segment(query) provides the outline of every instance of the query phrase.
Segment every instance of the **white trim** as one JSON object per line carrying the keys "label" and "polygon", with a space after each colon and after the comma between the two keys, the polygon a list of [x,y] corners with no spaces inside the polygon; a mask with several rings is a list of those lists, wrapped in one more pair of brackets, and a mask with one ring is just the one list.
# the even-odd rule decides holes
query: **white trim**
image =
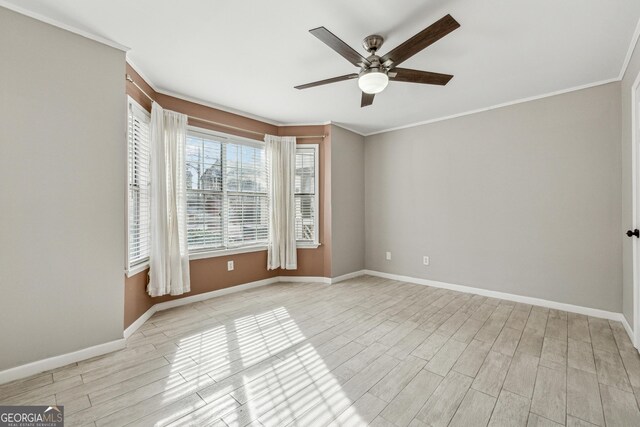
{"label": "white trim", "polygon": [[229,249],[213,250],[207,250],[199,252],[189,252],[189,260],[195,260],[211,258],[247,253],[264,251],[268,250],[266,245],[261,245],[259,246],[252,246],[236,248]]}
{"label": "white trim", "polygon": [[149,260],[146,261],[129,268],[125,270],[125,274],[127,278],[129,278],[143,271],[144,271],[150,267],[150,263]]}
{"label": "white trim", "polygon": [[124,137],[124,144],[126,148],[123,161],[126,166],[124,185],[124,243],[125,247],[124,256],[124,270],[126,278],[131,277],[130,271],[129,254],[129,196],[130,186],[129,177],[130,173],[129,169],[130,165],[129,160],[129,125],[128,125],[131,113],[130,108],[131,97],[127,95],[126,113],[125,122],[127,126]]}
{"label": "white trim", "polygon": [[321,246],[321,242],[297,242],[296,247],[296,249],[316,249]]}
{"label": "white trim", "polygon": [[359,135],[364,137],[365,136],[367,135],[360,131],[358,131],[356,130],[346,126],[346,125],[335,123],[337,122],[331,122],[331,125],[338,127],[351,132]]}
{"label": "white trim", "polygon": [[247,112],[205,101],[201,99],[181,94],[162,88],[154,89],[154,90],[158,93],[169,96],[186,101],[222,111],[265,123],[278,127],[287,126],[279,122],[257,115],[252,114]]}
{"label": "white trim", "polygon": [[333,284],[341,282],[347,280],[365,275],[365,270],[359,270],[361,271],[357,271],[332,278],[330,279],[330,283]]}
{"label": "white trim", "polygon": [[[125,161],[126,167],[125,192],[125,264],[125,275],[128,278],[143,271],[148,268],[150,264],[148,255],[145,261],[133,266],[130,265],[129,252],[130,229],[129,226],[129,205],[131,185],[130,178],[130,167],[131,167],[129,154],[130,146],[130,140],[129,127],[127,124],[127,129],[125,133],[126,143],[126,157]],[[142,115],[149,120],[149,126],[151,118],[150,113],[128,94],[127,96],[127,113],[126,122],[128,123],[131,116],[135,113],[133,109],[138,109]]]}
{"label": "white trim", "polygon": [[153,91],[158,92],[157,88],[152,82],[147,75],[143,72],[141,70],[137,65],[135,65],[127,55],[126,61],[134,70],[153,90]]}
{"label": "white trim", "polygon": [[319,203],[320,197],[320,164],[319,160],[320,154],[318,143],[307,143],[301,142],[299,145],[296,141],[296,156],[298,148],[304,149],[308,149],[310,148],[314,150],[314,192],[313,196],[314,208],[314,239],[312,242],[306,241],[296,241],[296,247],[307,247],[309,248],[315,246],[316,248],[320,245],[319,230],[319,213],[320,207]]}
{"label": "white trim", "polygon": [[637,45],[638,41],[640,37],[640,19],[639,19],[636,26],[633,36],[621,69],[618,80],[622,80],[623,79],[629,64],[634,51]]}
{"label": "white trim", "polygon": [[126,52],[130,50],[130,48],[106,38],[61,22],[24,8],[3,0],[0,0],[0,6],[15,12],[53,26],[67,31],[91,40],[122,51]]}
{"label": "white trim", "polygon": [[575,313],[623,322],[624,316],[620,313],[614,312],[553,301],[532,297],[523,296],[519,295],[473,287],[411,277],[370,270],[364,270],[365,274],[388,279],[401,281],[428,286],[452,290],[460,292],[475,294],[495,298],[550,308]]}
{"label": "white trim", "polygon": [[86,348],[72,352],[36,361],[15,367],[0,371],[0,384],[31,376],[39,373],[98,356],[125,348],[125,339],[116,340]]}
{"label": "white trim", "polygon": [[[639,72],[631,88],[631,108],[632,122],[631,137],[632,159],[632,228],[638,228],[640,225],[637,220],[639,206],[638,205],[639,201],[636,194],[638,190],[637,183],[638,179],[639,167],[637,158],[640,153],[638,151],[638,140],[637,129],[639,125],[638,118],[637,104],[640,100],[637,99],[636,94],[640,85],[640,74]],[[633,325],[632,331],[633,331],[631,340],[637,349],[640,344],[640,266],[638,264],[638,239],[633,239],[632,246],[632,264],[633,290],[632,297],[633,317],[632,321]]]}
{"label": "white trim", "polygon": [[331,284],[331,278],[326,277],[312,276],[279,276],[277,278],[279,282],[300,283],[314,283]]}
{"label": "white trim", "polygon": [[[146,74],[127,56],[127,62],[136,72],[155,92],[190,102],[196,103],[211,108],[241,116],[247,118],[259,121],[279,127],[306,126],[324,126],[334,124],[329,120],[321,122],[291,123],[283,123],[253,114],[223,106],[213,103],[209,103],[200,99],[194,98],[168,90],[158,88]],[[343,127],[346,129],[358,134],[364,136],[362,133]]]}
{"label": "white trim", "polygon": [[289,123],[281,125],[279,126],[285,126],[285,127],[289,126],[293,127],[294,126],[324,126],[333,123],[329,120],[321,122],[302,122],[298,123],[294,122],[295,123]]}
{"label": "white trim", "polygon": [[123,336],[125,340],[135,333],[147,320],[157,311],[156,304],[152,305],[147,311],[126,328],[123,333]]}
{"label": "white trim", "polygon": [[[266,251],[268,250],[267,245],[261,245],[257,246],[253,246],[216,250],[209,250],[198,252],[189,252],[189,260],[195,260],[212,258],[226,256],[230,256],[238,254]],[[298,242],[296,249],[317,249],[320,245],[320,243],[306,243]],[[147,267],[148,269],[148,262]]]}
{"label": "white trim", "polygon": [[633,345],[637,348],[635,343],[633,341],[633,335],[634,337],[633,331],[624,315],[622,315],[620,321],[624,327]]}
{"label": "white trim", "polygon": [[410,128],[461,117],[514,105],[572,92],[599,86],[620,81],[618,77],[610,79],[604,80],[583,85],[544,94],[529,97],[477,109],[442,117],[409,124],[368,133],[363,135],[366,137],[383,133]]}
{"label": "white trim", "polygon": [[153,307],[156,312],[166,310],[168,309],[206,300],[213,298],[254,288],[267,285],[270,285],[278,282],[278,276],[273,278],[270,278],[239,285],[231,286],[230,287],[208,292],[190,296],[178,299],[155,304]]}

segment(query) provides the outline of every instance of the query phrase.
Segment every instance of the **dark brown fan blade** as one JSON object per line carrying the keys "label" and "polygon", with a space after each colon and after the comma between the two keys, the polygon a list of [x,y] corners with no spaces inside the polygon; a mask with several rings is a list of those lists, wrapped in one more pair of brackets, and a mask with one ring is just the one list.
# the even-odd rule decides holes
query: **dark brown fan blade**
{"label": "dark brown fan blade", "polygon": [[360,67],[364,65],[370,65],[369,61],[363,57],[356,51],[332,33],[324,27],[319,27],[308,31],[354,65]]}
{"label": "dark brown fan blade", "polygon": [[401,68],[395,68],[389,72],[389,80],[394,81],[416,83],[438,85],[446,85],[453,77],[452,75],[416,70]]}
{"label": "dark brown fan blade", "polygon": [[365,107],[371,105],[372,105],[375,95],[376,94],[368,94],[364,92],[362,92],[361,105],[361,107]]}
{"label": "dark brown fan blade", "polygon": [[333,83],[356,78],[359,76],[356,72],[351,74],[345,75],[327,79],[306,84],[293,87],[299,89],[304,89],[317,86]]}
{"label": "dark brown fan blade", "polygon": [[454,30],[461,26],[451,15],[447,15],[412,37],[382,57],[382,64],[391,59],[394,65],[398,65],[430,45],[434,43]]}

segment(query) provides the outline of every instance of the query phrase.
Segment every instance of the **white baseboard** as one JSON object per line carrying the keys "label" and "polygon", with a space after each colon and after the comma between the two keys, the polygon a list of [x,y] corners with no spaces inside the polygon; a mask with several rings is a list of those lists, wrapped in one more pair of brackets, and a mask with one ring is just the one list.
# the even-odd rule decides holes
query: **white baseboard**
{"label": "white baseboard", "polygon": [[[364,270],[365,274],[373,276],[423,285],[463,292],[528,304],[540,306],[575,313],[617,321],[626,322],[622,313],[612,312],[604,310],[580,306],[548,300],[489,290],[467,286],[454,284],[387,273],[369,270]],[[626,325],[627,332],[630,333],[630,328]]]}
{"label": "white baseboard", "polygon": [[354,278],[361,276],[365,274],[366,274],[366,270],[360,270],[354,272],[335,277],[330,279],[330,283],[333,284],[337,283]]}
{"label": "white baseboard", "polygon": [[30,376],[49,370],[54,369],[70,364],[105,354],[125,348],[125,339],[119,339],[113,341],[97,345],[69,353],[40,360],[1,371],[0,372],[0,384],[2,384]]}
{"label": "white baseboard", "polygon": [[324,277],[308,276],[280,276],[275,278],[277,282],[305,283],[314,282],[312,283],[316,283],[331,284],[331,278]]}
{"label": "white baseboard", "polygon": [[141,327],[157,310],[155,304],[148,309],[148,310],[125,329],[123,335],[125,340],[127,339]]}
{"label": "white baseboard", "polygon": [[353,278],[361,276],[365,274],[365,270],[356,271],[332,278],[325,277],[307,276],[281,276],[277,277],[278,281],[281,282],[307,283],[310,282],[314,283],[333,284],[337,283]]}
{"label": "white baseboard", "polygon": [[621,318],[620,321],[624,327],[632,343],[637,350],[637,346],[634,337],[633,331],[627,320],[623,314],[621,314]]}
{"label": "white baseboard", "polygon": [[155,304],[152,308],[155,308],[156,312],[165,310],[176,307],[185,305],[196,302],[204,301],[212,298],[243,291],[262,286],[273,284],[278,282],[278,276],[273,278],[270,278],[239,285],[190,296],[178,299]]}

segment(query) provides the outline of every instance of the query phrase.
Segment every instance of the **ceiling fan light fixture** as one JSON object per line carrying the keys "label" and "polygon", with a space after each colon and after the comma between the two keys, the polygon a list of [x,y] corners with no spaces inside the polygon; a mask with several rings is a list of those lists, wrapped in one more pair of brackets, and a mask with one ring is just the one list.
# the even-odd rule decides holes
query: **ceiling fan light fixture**
{"label": "ceiling fan light fixture", "polygon": [[387,73],[383,72],[378,69],[372,69],[364,72],[359,76],[358,81],[359,88],[364,92],[368,94],[376,94],[381,92],[387,87],[389,80]]}

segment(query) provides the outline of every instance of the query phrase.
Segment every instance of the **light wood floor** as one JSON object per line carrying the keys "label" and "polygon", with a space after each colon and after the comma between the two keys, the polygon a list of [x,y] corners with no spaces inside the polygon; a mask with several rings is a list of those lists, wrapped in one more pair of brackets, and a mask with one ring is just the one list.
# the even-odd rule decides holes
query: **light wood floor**
{"label": "light wood floor", "polygon": [[377,278],[362,277],[334,285],[280,283],[156,313],[127,343],[127,349],[1,386],[1,404],[64,404],[67,425],[115,426],[120,425],[311,426],[447,426],[591,426],[640,426],[640,359],[620,323],[506,301]]}

